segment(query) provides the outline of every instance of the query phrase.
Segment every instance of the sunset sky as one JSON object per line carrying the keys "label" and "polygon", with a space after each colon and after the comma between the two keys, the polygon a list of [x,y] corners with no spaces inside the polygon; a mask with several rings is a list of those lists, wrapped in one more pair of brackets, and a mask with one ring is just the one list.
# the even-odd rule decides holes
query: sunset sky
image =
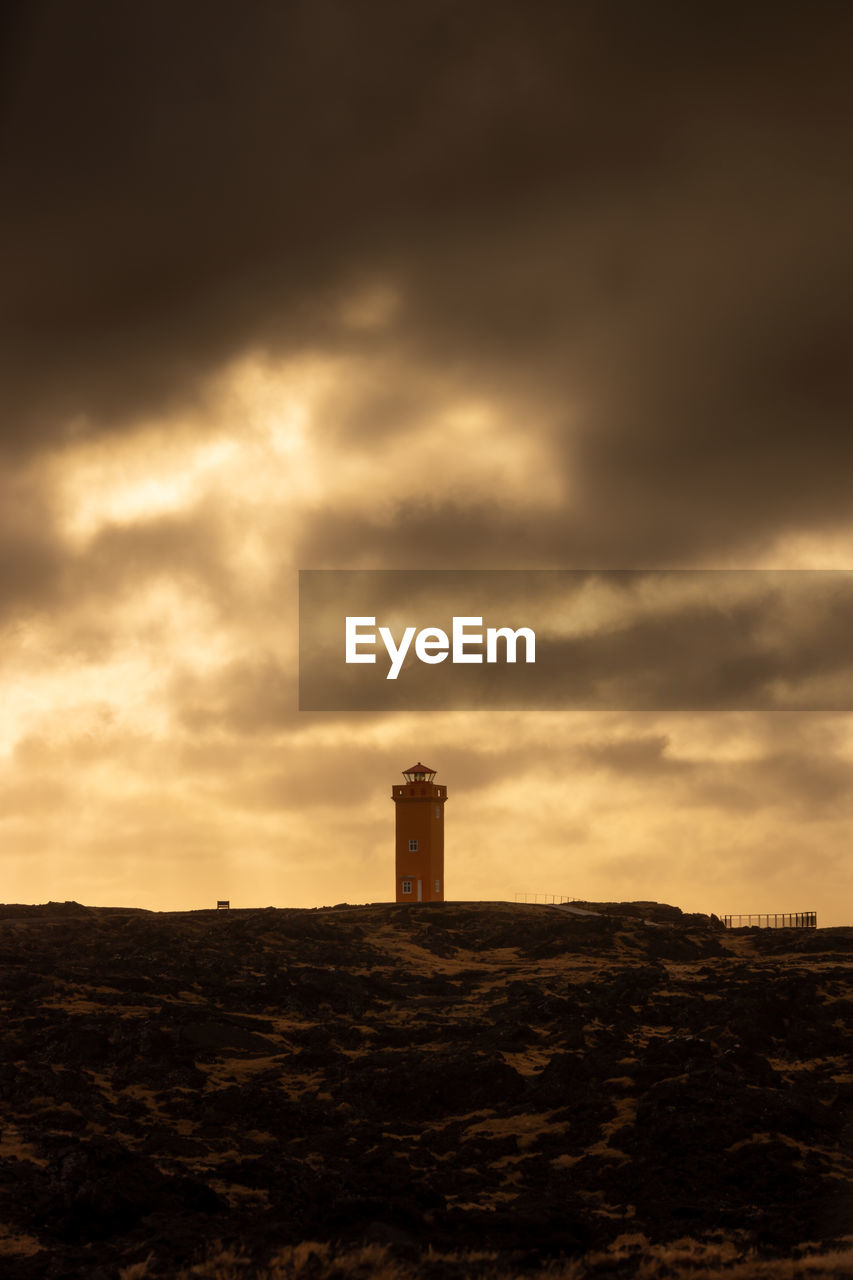
{"label": "sunset sky", "polygon": [[18,0],[4,20],[0,468],[0,899],[171,908],[316,905],[393,899],[393,783],[419,758],[447,785],[447,897],[496,900],[538,891],[595,899],[653,899],[704,912],[817,910],[820,925],[853,923],[853,718],[850,713],[782,711],[301,712],[296,708],[298,569],[611,569],[696,568],[853,569],[851,34],[850,6],[478,0],[279,0],[240,5],[219,0]]}

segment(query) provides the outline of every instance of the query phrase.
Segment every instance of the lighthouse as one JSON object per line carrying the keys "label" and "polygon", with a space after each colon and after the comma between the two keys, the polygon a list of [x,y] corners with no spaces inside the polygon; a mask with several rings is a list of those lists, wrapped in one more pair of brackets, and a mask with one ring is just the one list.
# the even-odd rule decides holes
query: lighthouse
{"label": "lighthouse", "polygon": [[446,787],[434,783],[435,771],[420,762],[403,771],[405,785],[392,785],[392,797],[396,807],[396,835],[395,880],[396,902],[403,903],[444,901],[444,806],[447,798]]}

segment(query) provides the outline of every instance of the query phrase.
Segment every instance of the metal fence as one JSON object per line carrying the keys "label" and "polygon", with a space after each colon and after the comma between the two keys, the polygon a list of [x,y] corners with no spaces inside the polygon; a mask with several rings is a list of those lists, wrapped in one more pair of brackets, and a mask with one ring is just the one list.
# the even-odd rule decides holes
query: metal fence
{"label": "metal fence", "polygon": [[721,919],[726,927],[731,928],[751,927],[755,926],[763,928],[817,928],[817,912],[796,912],[794,913],[747,913],[723,915]]}
{"label": "metal fence", "polygon": [[580,899],[563,895],[559,895],[544,893],[515,893],[514,898],[515,902],[554,904],[568,903],[580,901]]}

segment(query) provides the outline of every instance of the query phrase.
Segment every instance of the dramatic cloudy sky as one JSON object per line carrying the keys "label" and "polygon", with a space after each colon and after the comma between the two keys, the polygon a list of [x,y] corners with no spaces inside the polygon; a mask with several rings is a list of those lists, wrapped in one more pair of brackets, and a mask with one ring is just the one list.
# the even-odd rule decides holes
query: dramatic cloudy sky
{"label": "dramatic cloudy sky", "polygon": [[670,901],[696,911],[816,910],[825,925],[853,920],[853,719],[842,711],[300,713],[297,709],[296,588],[298,568],[853,568],[853,433],[851,429],[851,9],[846,5],[460,0],[257,0],[17,0],[2,31],[2,263],[0,373],[0,897],[7,901],[69,900],[170,909],[213,904],[312,906],[393,896],[391,783],[420,756],[448,787],[446,891],[453,898],[507,898],[517,891]]}

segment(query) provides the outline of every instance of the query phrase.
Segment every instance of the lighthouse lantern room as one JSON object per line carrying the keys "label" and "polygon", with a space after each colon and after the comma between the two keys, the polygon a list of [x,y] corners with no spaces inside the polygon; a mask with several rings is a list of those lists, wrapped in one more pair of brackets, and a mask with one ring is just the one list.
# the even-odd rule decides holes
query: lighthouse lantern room
{"label": "lighthouse lantern room", "polygon": [[434,783],[435,771],[419,762],[403,772],[405,784],[392,786],[392,798],[396,809],[395,902],[405,903],[444,901],[444,806],[447,798],[446,787]]}

